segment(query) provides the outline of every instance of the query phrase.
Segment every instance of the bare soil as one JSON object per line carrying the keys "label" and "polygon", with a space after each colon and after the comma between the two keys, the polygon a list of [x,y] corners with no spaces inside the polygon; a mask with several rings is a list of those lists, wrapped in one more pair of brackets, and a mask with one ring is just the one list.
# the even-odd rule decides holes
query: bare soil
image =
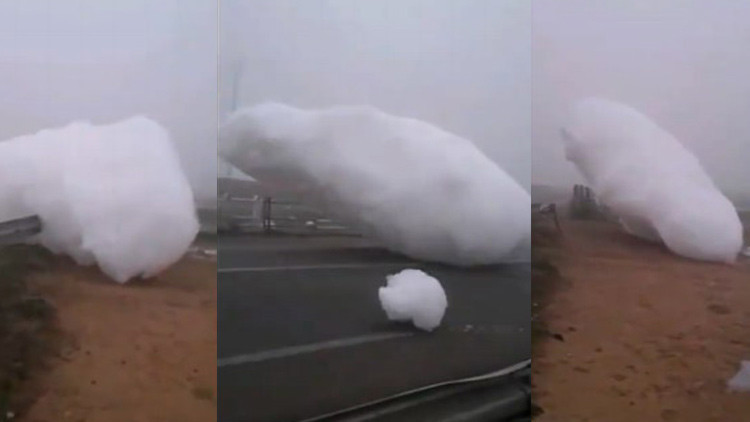
{"label": "bare soil", "polygon": [[42,370],[46,359],[55,352],[58,342],[55,328],[55,310],[51,304],[28,289],[27,280],[30,274],[36,271],[43,271],[53,260],[53,256],[40,248],[17,245],[0,249],[0,421],[4,422],[14,417],[17,411],[26,409],[35,397],[26,386],[29,380]]}
{"label": "bare soil", "polygon": [[119,285],[108,279],[96,269],[79,267],[65,259],[59,259],[50,270],[30,275],[28,287],[51,302],[57,310],[57,324],[62,337],[58,355],[50,360],[48,369],[34,378],[26,388],[34,391],[35,401],[19,419],[26,422],[84,421],[89,422],[201,422],[216,421],[216,263],[209,260],[186,258],[156,279]]}
{"label": "bare soil", "polygon": [[540,422],[565,421],[679,421],[683,422],[750,421],[750,393],[729,393],[725,383],[739,368],[740,361],[750,359],[750,260],[743,258],[733,266],[692,261],[673,255],[662,246],[644,242],[623,233],[611,223],[568,222],[563,225],[564,234],[558,242],[545,242],[537,252],[558,268],[559,279],[547,272],[544,281],[534,279],[537,307],[537,330],[546,335],[535,343],[533,371],[534,401],[544,412],[534,420]]}

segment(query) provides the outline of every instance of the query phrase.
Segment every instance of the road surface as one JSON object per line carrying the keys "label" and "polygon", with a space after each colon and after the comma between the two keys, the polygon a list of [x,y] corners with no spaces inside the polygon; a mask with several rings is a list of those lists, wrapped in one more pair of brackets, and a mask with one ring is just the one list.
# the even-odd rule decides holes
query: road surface
{"label": "road surface", "polygon": [[[219,418],[223,422],[260,422],[301,420],[353,406],[433,383],[488,373],[530,358],[530,274],[528,264],[495,266],[469,270],[418,262],[365,243],[358,239],[324,238],[268,238],[256,237],[221,239],[219,253],[218,311]],[[433,333],[420,332],[409,325],[388,322],[379,304],[376,290],[385,283],[385,277],[405,268],[419,268],[439,279],[446,290],[449,306],[442,326]]]}

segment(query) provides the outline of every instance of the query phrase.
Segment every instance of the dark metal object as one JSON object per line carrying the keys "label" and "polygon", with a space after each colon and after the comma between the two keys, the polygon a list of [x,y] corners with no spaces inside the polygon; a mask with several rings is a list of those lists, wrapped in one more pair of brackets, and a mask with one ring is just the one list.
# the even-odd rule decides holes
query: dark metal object
{"label": "dark metal object", "polygon": [[587,186],[581,185],[574,185],[573,194],[570,205],[570,217],[574,219],[583,220],[606,220],[607,214],[604,208],[597,198],[593,190]]}
{"label": "dark metal object", "polygon": [[559,219],[556,204],[554,203],[547,204],[532,204],[532,212],[540,215],[544,215],[551,216],[558,232],[562,233],[562,228]]}
{"label": "dark metal object", "polygon": [[264,232],[267,233],[271,232],[273,226],[272,223],[272,198],[268,197],[263,199],[262,215],[263,227]]}
{"label": "dark metal object", "polygon": [[41,232],[42,226],[42,222],[38,216],[30,216],[3,222],[0,222],[0,246],[4,246],[21,243],[30,237]]}
{"label": "dark metal object", "polygon": [[519,420],[519,418],[530,417],[531,403],[530,368],[527,366],[503,376],[464,383],[450,384],[440,388],[430,389],[374,405],[329,417],[315,418],[321,422],[398,422],[402,421],[425,422],[497,422]]}

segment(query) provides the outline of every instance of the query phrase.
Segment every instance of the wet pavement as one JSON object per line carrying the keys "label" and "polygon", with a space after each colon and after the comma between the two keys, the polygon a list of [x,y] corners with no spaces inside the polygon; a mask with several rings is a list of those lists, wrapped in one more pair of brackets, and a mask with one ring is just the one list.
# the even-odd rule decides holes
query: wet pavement
{"label": "wet pavement", "polygon": [[[465,269],[414,261],[357,239],[277,238],[254,237],[220,240],[218,297],[219,417],[225,422],[302,420],[435,383],[482,374],[513,365],[530,358],[530,272],[528,263]],[[447,293],[449,304],[442,326],[432,333],[421,332],[408,325],[389,322],[379,304],[376,290],[385,283],[385,277],[406,268],[418,268],[439,279]]]}

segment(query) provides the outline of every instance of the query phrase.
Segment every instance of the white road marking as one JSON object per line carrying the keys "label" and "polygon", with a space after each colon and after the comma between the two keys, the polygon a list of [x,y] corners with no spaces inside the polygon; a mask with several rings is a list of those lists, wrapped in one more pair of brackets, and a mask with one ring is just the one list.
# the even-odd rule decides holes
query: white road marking
{"label": "white road marking", "polygon": [[395,333],[385,333],[346,338],[316,343],[270,350],[218,359],[218,367],[222,367],[261,362],[269,360],[283,358],[303,354],[313,353],[325,350],[335,349],[368,343],[413,336],[414,332],[399,332]]}
{"label": "white road marking", "polygon": [[379,267],[413,267],[425,264],[414,262],[390,262],[388,263],[368,263],[346,264],[329,264],[307,265],[276,266],[256,267],[222,268],[218,269],[218,273],[258,272],[291,271],[321,270],[338,269],[365,269]]}

